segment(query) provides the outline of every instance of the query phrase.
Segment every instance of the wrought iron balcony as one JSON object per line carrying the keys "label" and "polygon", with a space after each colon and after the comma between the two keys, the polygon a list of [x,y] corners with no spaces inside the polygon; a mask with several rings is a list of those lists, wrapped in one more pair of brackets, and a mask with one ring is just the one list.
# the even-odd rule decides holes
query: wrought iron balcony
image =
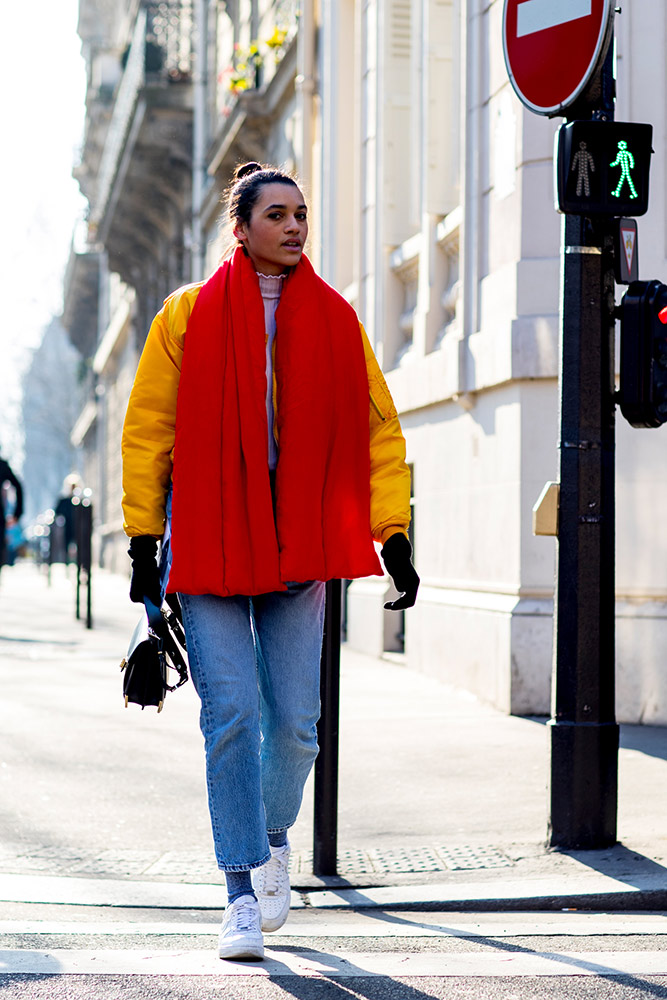
{"label": "wrought iron balcony", "polygon": [[189,99],[184,97],[181,87],[177,87],[178,94],[174,92],[174,86],[188,83],[191,78],[193,54],[193,0],[154,0],[143,3],[139,9],[131,41],[123,58],[124,70],[117,91],[98,172],[96,190],[90,216],[91,229],[95,234],[106,216],[127,143],[137,137],[132,134],[140,97],[150,90],[151,105],[180,108],[189,107]]}
{"label": "wrought iron balcony", "polygon": [[193,0],[151,0],[142,4],[146,17],[146,46],[145,69],[149,76],[155,74],[164,75],[171,83],[190,79],[193,66],[193,51],[194,23]]}
{"label": "wrought iron balcony", "polygon": [[178,279],[178,254],[182,252],[183,223],[191,176],[192,116],[193,0],[153,0],[140,5],[129,46],[123,59],[123,73],[118,85],[98,167],[92,164],[88,240],[104,246],[108,254],[110,268],[130,284],[143,283],[153,260],[170,258],[164,283]]}

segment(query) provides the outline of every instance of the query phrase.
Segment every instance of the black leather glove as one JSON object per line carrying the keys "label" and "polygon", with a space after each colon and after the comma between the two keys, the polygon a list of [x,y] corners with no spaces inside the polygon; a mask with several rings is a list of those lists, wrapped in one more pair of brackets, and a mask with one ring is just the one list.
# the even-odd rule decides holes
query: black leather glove
{"label": "black leather glove", "polygon": [[128,552],[132,561],[132,572],[130,586],[130,600],[135,603],[143,603],[144,597],[146,597],[159,608],[162,604],[161,597],[159,568],[156,560],[157,552],[157,540],[151,536],[137,536],[131,538]]}
{"label": "black leather glove", "polygon": [[384,605],[385,609],[397,611],[414,606],[416,599],[420,581],[419,577],[411,561],[412,547],[406,536],[399,531],[389,537],[381,551],[381,555],[388,573],[391,577],[396,588],[402,596],[393,602],[389,602]]}

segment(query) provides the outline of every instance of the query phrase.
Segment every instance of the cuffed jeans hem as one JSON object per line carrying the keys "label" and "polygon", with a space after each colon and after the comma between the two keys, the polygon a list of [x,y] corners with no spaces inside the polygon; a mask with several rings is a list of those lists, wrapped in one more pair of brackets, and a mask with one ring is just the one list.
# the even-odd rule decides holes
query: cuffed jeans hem
{"label": "cuffed jeans hem", "polygon": [[225,872],[240,872],[254,869],[262,866],[270,860],[272,854],[268,853],[261,861],[238,865],[228,864],[218,862],[218,870]]}
{"label": "cuffed jeans hem", "polygon": [[293,824],[289,824],[285,826],[275,827],[271,827],[267,828],[267,834],[272,834],[285,832],[290,829]]}

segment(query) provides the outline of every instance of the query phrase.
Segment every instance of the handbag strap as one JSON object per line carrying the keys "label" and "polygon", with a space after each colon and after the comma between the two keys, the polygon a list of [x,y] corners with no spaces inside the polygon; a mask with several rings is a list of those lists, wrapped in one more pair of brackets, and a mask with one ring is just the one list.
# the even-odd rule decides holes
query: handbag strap
{"label": "handbag strap", "polygon": [[[189,678],[187,664],[177,644],[179,641],[185,650],[185,635],[180,623],[172,611],[166,611],[160,608],[144,596],[143,600],[150,628],[160,642],[161,648],[169,657],[179,676],[179,681],[173,686],[167,685],[167,690],[172,691],[186,683]],[[176,641],[171,633],[170,628],[174,630],[176,637]]]}

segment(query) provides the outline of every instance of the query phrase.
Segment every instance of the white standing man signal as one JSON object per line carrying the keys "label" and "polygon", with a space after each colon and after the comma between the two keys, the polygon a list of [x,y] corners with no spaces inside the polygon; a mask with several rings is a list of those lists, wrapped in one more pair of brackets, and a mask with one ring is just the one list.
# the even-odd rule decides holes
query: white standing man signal
{"label": "white standing man signal", "polygon": [[595,173],[595,165],[593,157],[587,148],[587,144],[584,140],[579,143],[579,149],[572,161],[571,172],[578,171],[577,176],[577,184],[576,193],[577,197],[582,197],[582,191],[585,197],[590,197],[590,173]]}

